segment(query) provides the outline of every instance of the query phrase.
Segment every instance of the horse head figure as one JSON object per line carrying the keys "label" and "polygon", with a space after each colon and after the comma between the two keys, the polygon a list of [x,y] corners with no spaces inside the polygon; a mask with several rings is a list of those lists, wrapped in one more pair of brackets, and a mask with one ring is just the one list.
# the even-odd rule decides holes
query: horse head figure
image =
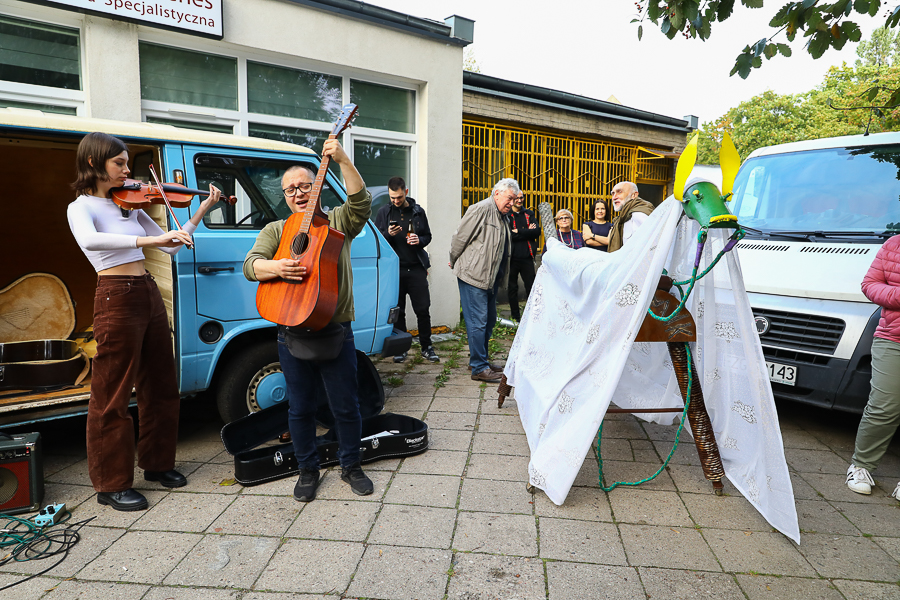
{"label": "horse head figure", "polygon": [[698,222],[702,228],[724,228],[739,229],[738,218],[728,210],[726,203],[731,200],[733,184],[741,162],[736,149],[728,133],[724,133],[720,154],[720,163],[723,178],[721,192],[713,183],[706,181],[696,181],[685,189],[688,178],[696,162],[699,131],[695,132],[679,159],[676,170],[674,197],[682,203],[684,212],[688,217]]}

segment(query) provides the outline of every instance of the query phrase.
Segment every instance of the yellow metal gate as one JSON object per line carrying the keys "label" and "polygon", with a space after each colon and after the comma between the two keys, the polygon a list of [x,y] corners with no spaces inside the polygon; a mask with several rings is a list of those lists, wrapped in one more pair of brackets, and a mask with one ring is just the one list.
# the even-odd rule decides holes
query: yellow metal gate
{"label": "yellow metal gate", "polygon": [[463,151],[462,212],[475,203],[489,196],[495,183],[506,176],[518,180],[526,196],[526,207],[535,211],[539,202],[550,202],[556,211],[567,207],[575,216],[575,227],[580,228],[584,219],[594,218],[588,214],[593,203],[598,198],[609,199],[612,188],[621,181],[632,181],[638,184],[666,186],[669,178],[669,161],[639,147],[553,134],[474,121],[463,120]]}

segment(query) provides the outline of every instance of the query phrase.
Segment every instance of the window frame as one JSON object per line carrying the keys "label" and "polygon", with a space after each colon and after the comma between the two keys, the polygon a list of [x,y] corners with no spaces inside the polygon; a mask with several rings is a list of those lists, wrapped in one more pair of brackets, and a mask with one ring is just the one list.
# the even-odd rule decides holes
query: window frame
{"label": "window frame", "polygon": [[4,100],[39,105],[52,105],[67,108],[74,108],[77,116],[86,116],[85,95],[85,75],[86,53],[84,41],[84,19],[78,14],[61,13],[37,6],[21,7],[2,4],[0,8],[2,15],[37,23],[62,27],[77,30],[79,41],[79,59],[81,90],[72,90],[0,80],[0,105]]}
{"label": "window frame", "polygon": [[[229,110],[140,99],[142,122],[149,116],[166,119],[230,126],[236,135],[249,136],[250,123],[271,126],[280,126],[320,131],[327,135],[334,124],[303,119],[249,112],[248,107],[247,61],[291,69],[299,69],[342,78],[342,105],[350,102],[350,79],[381,85],[406,89],[414,92],[416,132],[420,130],[421,85],[415,83],[361,72],[351,67],[342,68],[259,50],[249,50],[224,42],[217,43],[214,47],[197,38],[189,38],[158,30],[146,30],[139,28],[139,41],[197,52],[208,52],[237,59],[238,110]],[[352,126],[340,136],[341,143],[352,161],[354,141],[360,141],[408,146],[410,150],[410,176],[407,184],[414,198],[417,187],[417,159],[418,133],[409,133]],[[318,155],[322,148],[311,148]]]}

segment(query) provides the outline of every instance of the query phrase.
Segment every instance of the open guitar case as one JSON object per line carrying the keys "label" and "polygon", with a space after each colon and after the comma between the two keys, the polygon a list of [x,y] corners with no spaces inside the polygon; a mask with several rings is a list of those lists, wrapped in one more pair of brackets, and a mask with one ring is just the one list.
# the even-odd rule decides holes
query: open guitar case
{"label": "open guitar case", "polygon": [[[247,487],[292,476],[297,473],[298,467],[292,443],[271,443],[288,430],[288,405],[286,401],[226,424],[220,432],[225,449],[234,457],[235,477],[237,482]],[[428,447],[428,427],[423,421],[409,416],[390,413],[380,414],[383,409],[385,397],[382,382],[374,365],[367,355],[357,350],[357,374],[360,410],[362,421],[361,462],[365,464],[384,459],[415,455],[426,451]],[[329,407],[324,389],[320,384],[318,391],[317,422],[330,430],[316,439],[320,466],[326,467],[338,464],[338,440],[333,428],[334,419]]]}
{"label": "open guitar case", "polygon": [[44,392],[76,386],[85,378],[90,368],[89,356],[78,342],[69,339],[75,327],[74,303],[66,285],[57,277],[48,273],[30,273],[14,281],[0,291],[0,390],[29,390],[33,392]]}

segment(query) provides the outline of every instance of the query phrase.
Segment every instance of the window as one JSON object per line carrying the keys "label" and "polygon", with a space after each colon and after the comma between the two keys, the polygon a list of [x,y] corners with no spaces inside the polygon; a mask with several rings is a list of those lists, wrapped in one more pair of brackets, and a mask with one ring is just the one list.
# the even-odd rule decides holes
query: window
{"label": "window", "polygon": [[[320,72],[324,68],[305,69],[283,64],[269,64],[259,54],[223,56],[205,52],[200,48],[181,49],[163,45],[165,37],[150,39],[139,43],[143,119],[148,122],[257,137],[301,145],[319,154],[343,105],[351,101],[360,105],[360,113],[352,128],[340,138],[375,196],[379,198],[388,179],[398,175],[404,177],[415,195],[416,90],[353,79],[346,75]],[[331,164],[330,173],[339,180],[343,177],[337,164]],[[257,223],[259,214],[242,222],[241,227]],[[303,60],[295,57],[284,57],[287,62]],[[248,194],[252,194],[245,182],[241,181]],[[241,217],[227,222],[236,223],[250,212]]]}
{"label": "window", "polygon": [[[259,230],[270,222],[289,217],[291,212],[285,201],[281,185],[282,176],[293,163],[286,161],[273,161],[205,155],[197,155],[195,165],[199,189],[207,189],[210,183],[222,190],[224,195],[235,195],[238,200],[234,207],[220,202],[204,216],[204,224],[210,228],[222,228]],[[326,212],[342,204],[342,200],[334,189],[326,183],[322,190],[320,201]],[[316,164],[310,163],[311,168],[316,169]]]}
{"label": "window", "polygon": [[74,107],[59,106],[48,104],[22,102],[0,99],[0,107],[6,107],[21,108],[41,111],[47,113],[52,113],[69,115],[73,116],[77,114],[77,109]]}
{"label": "window", "polygon": [[372,189],[374,194],[380,186],[386,186],[389,179],[396,176],[403,177],[406,182],[410,182],[410,147],[408,146],[362,141],[354,141],[354,164],[368,187]]}
{"label": "window", "polygon": [[342,78],[303,70],[292,69],[247,61],[248,110],[253,113],[272,115],[330,123],[334,121],[340,113],[342,105]]}
{"label": "window", "polygon": [[141,42],[139,46],[140,62],[141,95],[143,99],[214,108],[236,110],[238,104],[237,59]]}
{"label": "window", "polygon": [[[281,141],[305,146],[320,155],[324,144],[331,131],[325,131],[249,123],[249,136]],[[333,162],[329,166],[329,171],[342,182],[342,176],[339,166]]]}
{"label": "window", "polygon": [[764,231],[825,232],[832,231],[864,233],[900,229],[900,145],[877,145],[792,152],[758,157],[746,161],[736,179],[733,211],[743,225]]}
{"label": "window", "polygon": [[363,127],[408,133],[415,133],[415,91],[352,80],[350,84],[350,102],[360,105],[360,111],[355,123],[358,127]]}
{"label": "window", "polygon": [[33,85],[81,91],[79,31],[75,29],[23,20],[0,15],[0,80]]}

